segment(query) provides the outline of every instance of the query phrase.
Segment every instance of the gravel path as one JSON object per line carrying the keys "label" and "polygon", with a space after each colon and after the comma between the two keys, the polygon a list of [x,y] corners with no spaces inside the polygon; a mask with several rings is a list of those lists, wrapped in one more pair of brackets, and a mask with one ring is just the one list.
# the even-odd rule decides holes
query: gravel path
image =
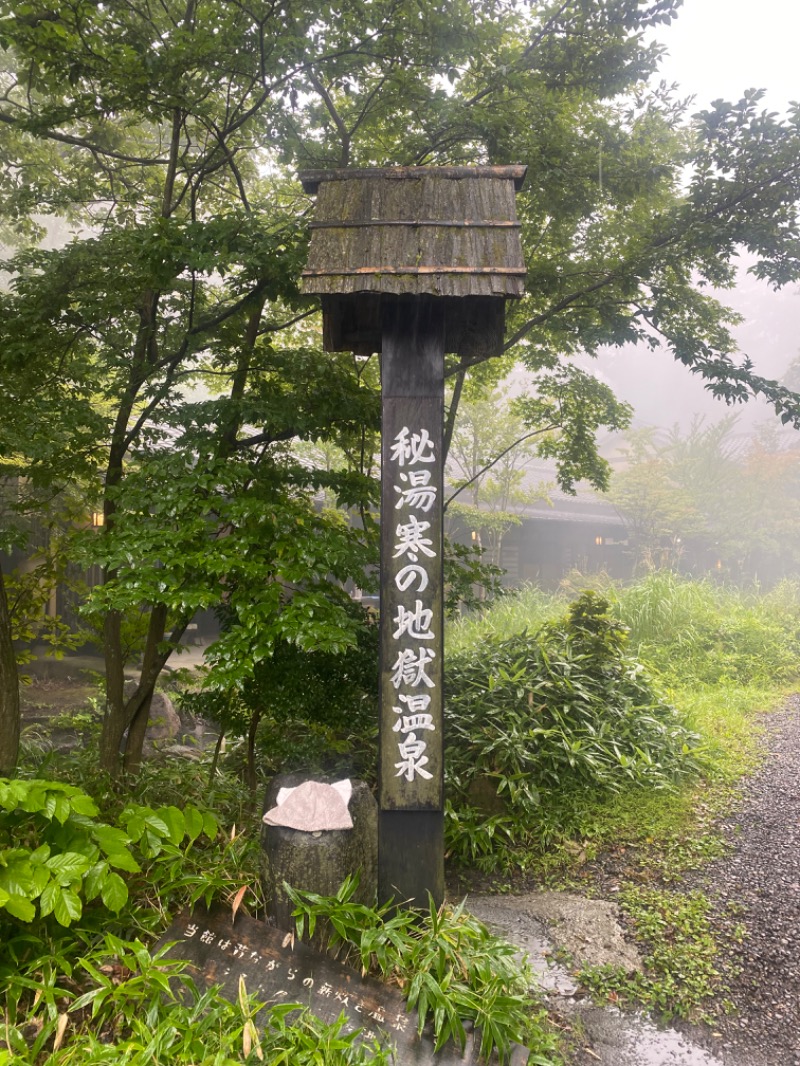
{"label": "gravel path", "polygon": [[769,755],[760,771],[742,783],[742,803],[725,818],[724,830],[731,847],[724,857],[705,866],[692,880],[723,906],[741,907],[738,917],[747,931],[742,943],[731,947],[729,961],[741,971],[732,979],[730,997],[737,1011],[718,1020],[714,1035],[706,1033],[704,1041],[729,1066],[800,1066],[800,794],[800,694],[790,698],[781,710],[765,719],[766,730],[764,742]]}

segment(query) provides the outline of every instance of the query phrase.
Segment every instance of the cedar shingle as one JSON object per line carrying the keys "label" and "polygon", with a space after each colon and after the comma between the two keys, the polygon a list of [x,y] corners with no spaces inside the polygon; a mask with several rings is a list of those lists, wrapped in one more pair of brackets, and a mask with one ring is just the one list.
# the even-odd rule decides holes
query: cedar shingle
{"label": "cedar shingle", "polygon": [[515,188],[524,179],[525,167],[422,167],[320,172],[300,175],[307,191],[318,192],[308,264],[303,274],[303,291],[320,294],[374,292],[409,295],[515,297],[523,296],[525,268],[516,217]]}

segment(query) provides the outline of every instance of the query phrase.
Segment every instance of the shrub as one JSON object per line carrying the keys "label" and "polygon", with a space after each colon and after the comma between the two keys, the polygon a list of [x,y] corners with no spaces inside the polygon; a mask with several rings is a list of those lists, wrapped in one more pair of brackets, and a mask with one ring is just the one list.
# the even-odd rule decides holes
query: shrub
{"label": "shrub", "polygon": [[76,988],[77,962],[103,934],[125,935],[158,931],[169,908],[210,901],[221,893],[233,897],[241,885],[236,839],[222,839],[214,815],[188,805],[153,808],[131,803],[122,810],[113,825],[100,820],[95,802],[78,787],[52,781],[0,779],[0,943],[0,984],[9,1025],[26,1018],[29,1025],[54,1018],[62,1001],[71,999]]}
{"label": "shrub", "polygon": [[[677,779],[700,771],[699,738],[685,727],[674,708],[657,696],[641,664],[625,652],[627,630],[610,616],[608,601],[588,591],[576,600],[562,620],[545,624],[536,634],[525,633],[490,642],[451,658],[446,674],[448,747],[446,767],[451,803],[447,828],[452,850],[466,858],[477,858],[476,849],[489,858],[497,849],[530,839],[530,827],[541,826],[544,808],[552,815],[560,793],[576,788],[608,792],[628,786],[671,787]],[[479,794],[486,808],[481,818]]]}
{"label": "shrub", "polygon": [[231,687],[210,686],[182,694],[181,708],[216,722],[225,735],[247,739],[247,778],[250,789],[257,789],[257,764],[271,774],[301,767],[306,770],[337,768],[356,776],[372,772],[377,738],[378,650],[379,630],[376,619],[355,602],[347,609],[356,622],[356,644],[340,651],[307,650],[286,639],[275,640],[270,655],[254,665],[251,676]]}

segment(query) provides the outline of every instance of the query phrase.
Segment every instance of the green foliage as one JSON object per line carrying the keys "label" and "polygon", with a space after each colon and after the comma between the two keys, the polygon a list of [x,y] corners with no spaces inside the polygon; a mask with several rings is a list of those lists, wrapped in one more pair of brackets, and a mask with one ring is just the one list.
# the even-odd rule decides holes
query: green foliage
{"label": "green foliage", "polygon": [[702,1017],[705,1005],[723,986],[723,976],[717,968],[717,944],[712,925],[710,900],[700,892],[685,893],[630,886],[617,896],[622,912],[627,916],[638,939],[644,943],[646,955],[643,973],[627,973],[611,966],[582,969],[579,978],[598,998],[626,1005],[638,1004],[658,1012],[663,1018],[678,1017],[699,1021]]}
{"label": "green foliage", "polygon": [[[0,971],[0,1002],[5,1013],[4,1042],[14,1060],[29,1066],[121,1066],[143,1066],[156,1060],[166,1066],[231,1066],[258,1061],[313,1066],[356,1066],[391,1062],[391,1053],[345,1029],[344,1019],[327,1026],[295,1004],[266,1007],[249,996],[243,981],[236,1004],[220,998],[216,989],[199,992],[182,964],[148,948],[175,908],[222,896],[242,902],[241,888],[256,875],[257,857],[252,851],[234,853],[241,836],[223,841],[214,816],[190,805],[119,805],[111,795],[106,805],[119,811],[106,822],[99,821],[97,804],[75,786],[32,780],[2,783],[1,833],[14,835],[17,847],[0,849],[0,869],[13,872],[21,884],[14,907],[5,907],[0,920],[4,948]],[[403,988],[408,999],[435,1028],[438,1042],[465,1040],[465,1022],[480,1027],[483,1052],[507,1049],[511,1040],[525,1039],[535,1051],[530,1062],[552,1066],[554,1042],[542,1008],[528,999],[526,974],[515,961],[513,949],[497,940],[460,908],[432,911],[423,918],[397,908],[367,908],[352,902],[355,884],[348,881],[334,899],[297,895],[300,934],[323,921],[355,961]],[[52,881],[67,880],[81,907],[65,926],[41,904],[37,867],[40,857]],[[33,873],[27,881],[16,862],[22,849],[28,852]],[[125,899],[116,881],[101,866],[124,873]],[[19,913],[25,899],[34,912]],[[184,777],[201,772],[189,766]]]}
{"label": "green foliage", "polygon": [[574,495],[576,483],[583,480],[598,488],[607,488],[610,472],[609,464],[597,451],[596,438],[599,429],[622,430],[629,425],[633,410],[630,406],[617,400],[609,388],[593,375],[571,365],[563,365],[539,375],[536,382],[536,395],[519,397],[515,403],[515,409],[527,427],[532,427],[543,436],[536,450],[541,457],[555,460],[557,481],[564,491]]}
{"label": "green foliage", "polygon": [[153,808],[130,805],[123,810],[117,827],[97,821],[98,807],[84,791],[63,783],[35,780],[0,780],[0,906],[7,918],[28,923],[51,917],[63,928],[81,919],[86,905],[95,903],[118,915],[129,903],[129,888],[122,875],[142,874],[142,861],[155,859],[171,849],[188,848],[203,834],[212,839],[218,833],[214,815],[190,806]]}
{"label": "green foliage", "polygon": [[[530,291],[509,313],[508,359],[521,358],[535,379],[522,418],[556,460],[564,486],[585,476],[602,485],[606,471],[593,442],[598,426],[623,424],[627,414],[592,376],[569,369],[569,357],[610,345],[662,338],[676,356],[731,403],[763,394],[785,421],[800,421],[797,398],[737,359],[729,312],[707,293],[731,282],[740,249],[753,254],[757,274],[780,286],[799,276],[792,243],[798,225],[800,113],[762,114],[757,93],[688,118],[687,107],[670,88],[646,89],[662,53],[646,32],[675,18],[679,0],[560,5],[354,0],[283,9],[208,0],[201,6],[165,0],[158,7],[0,1],[0,32],[5,76],[0,114],[0,226],[28,238],[42,232],[32,213],[61,225],[56,248],[19,248],[6,262],[11,288],[0,294],[0,447],[4,472],[36,488],[35,513],[48,515],[64,495],[105,516],[105,525],[65,547],[67,561],[103,569],[103,586],[92,595],[111,675],[99,755],[106,771],[118,771],[121,736],[140,710],[140,697],[123,700],[121,616],[140,610],[149,625],[141,689],[147,692],[194,611],[226,600],[233,619],[215,650],[214,669],[223,687],[241,685],[281,640],[309,650],[341,651],[357,641],[340,588],[375,564],[373,454],[378,422],[378,363],[322,351],[315,302],[300,294],[299,275],[307,253],[309,202],[296,184],[297,169],[396,164],[527,163],[535,176],[517,198]],[[298,441],[341,452],[343,464],[292,451]],[[19,512],[0,529],[0,541],[20,543]],[[452,357],[447,368],[461,383],[468,368]],[[361,532],[343,522],[344,513],[361,514]]]}
{"label": "green foliage", "polygon": [[464,1022],[471,1021],[480,1032],[480,1052],[486,1059],[495,1051],[504,1059],[514,1042],[523,1042],[534,1051],[529,1063],[552,1063],[541,1054],[554,1048],[551,1037],[542,1030],[543,1012],[534,1008],[527,993],[529,982],[525,971],[516,960],[514,948],[493,936],[461,906],[436,908],[433,904],[422,915],[388,904],[374,908],[352,901],[358,882],[348,878],[334,897],[325,897],[285,887],[293,902],[298,936],[313,936],[319,924],[327,930],[329,948],[339,950],[362,967],[400,985],[410,1007],[418,1011],[420,1033],[428,1021],[432,1023],[437,1049],[451,1039],[463,1050],[467,1037]]}
{"label": "green foliage", "polygon": [[[460,618],[463,611],[480,611],[504,591],[500,581],[504,571],[486,560],[486,549],[477,544],[462,544],[445,536],[445,543],[443,565],[444,593],[444,610],[446,618],[453,619]],[[456,507],[452,512],[457,513]]]}
{"label": "green foliage", "polygon": [[449,624],[446,635],[448,655],[457,657],[484,642],[497,643],[525,631],[535,632],[547,621],[556,617],[566,609],[568,600],[564,597],[543,591],[538,586],[526,585],[517,590],[487,605],[481,614],[459,616]]}
{"label": "green foliage", "polygon": [[140,867],[128,850],[130,839],[124,832],[95,821],[97,808],[90,798],[78,788],[53,782],[32,781],[2,781],[0,785],[0,806],[2,810],[2,873],[0,877],[0,905],[9,917],[26,922],[51,915],[62,926],[68,926],[82,915],[84,903],[100,897],[104,906],[118,913],[128,900],[128,888],[118,872],[138,872]]}
{"label": "green foliage", "polygon": [[[796,677],[800,636],[800,585],[785,580],[765,594],[755,587],[750,590],[679,576],[668,571],[656,571],[624,586],[606,581],[601,592],[609,602],[612,616],[630,631],[626,649],[670,685],[730,682],[737,684],[769,685]],[[563,594],[548,594],[530,585],[488,607],[480,616],[458,620],[448,628],[448,649],[455,658],[485,642],[495,643],[527,631],[535,632],[567,606]],[[597,576],[582,577],[576,589],[597,586]]]}
{"label": "green foliage", "polygon": [[340,610],[355,634],[349,648],[305,650],[287,639],[276,639],[270,654],[251,667],[250,676],[236,685],[222,685],[214,672],[201,688],[184,692],[179,699],[183,708],[212,721],[229,737],[247,737],[250,786],[255,787],[255,752],[259,751],[259,764],[262,775],[302,767],[307,770],[341,765],[356,776],[373,775],[377,739],[378,651],[379,629],[376,616],[355,602],[347,601]]}
{"label": "green foliage", "polygon": [[687,729],[677,712],[656,694],[640,662],[625,653],[626,630],[611,618],[607,601],[587,592],[572,604],[565,619],[547,624],[538,632],[482,643],[472,651],[452,657],[447,671],[449,744],[446,769],[452,805],[448,836],[452,848],[464,855],[465,848],[475,850],[474,838],[483,831],[483,824],[464,812],[474,799],[493,791],[500,802],[497,820],[486,823],[487,836],[478,846],[491,853],[480,858],[487,862],[512,839],[528,841],[534,826],[541,834],[546,820],[556,813],[563,794],[577,788],[600,792],[633,787],[666,788],[700,771],[699,738]]}
{"label": "green foliage", "polygon": [[[6,1026],[6,1043],[16,1062],[33,1066],[44,1061],[50,1066],[141,1066],[155,1062],[168,1066],[230,1066],[264,1060],[276,1064],[359,1066],[363,1063],[388,1064],[389,1054],[370,1041],[358,1044],[358,1032],[345,1032],[343,1019],[327,1025],[294,1003],[267,1007],[248,995],[243,978],[235,1004],[219,996],[216,986],[200,993],[187,971],[187,963],[164,958],[167,947],[152,955],[140,940],[129,941],[107,933],[96,946],[76,960],[71,988],[60,989],[59,1009],[40,1023],[35,1040],[30,1041],[31,1021]],[[74,991],[88,981],[90,988],[78,995]],[[50,1045],[53,1049],[45,1060],[41,1058]]]}
{"label": "green foliage", "polygon": [[[733,780],[756,765],[760,728],[755,714],[777,704],[783,684],[797,676],[800,594],[795,583],[785,582],[766,595],[681,579],[661,571],[623,588],[606,581],[602,593],[609,603],[607,649],[617,648],[637,681],[663,709],[645,678],[655,676],[680,713],[668,712],[668,718],[688,740],[690,754],[677,742],[672,754],[702,775],[680,774],[676,790],[641,787],[618,768],[617,791],[611,792],[568,764],[567,730],[536,742],[546,756],[555,736],[561,742],[559,782],[542,789],[537,764],[528,761],[534,722],[526,699],[534,684],[524,676],[515,682],[508,662],[494,662],[500,648],[518,649],[519,662],[540,672],[552,687],[551,672],[563,659],[565,599],[528,587],[489,606],[480,616],[458,621],[448,633],[452,664],[461,671],[466,664],[474,698],[468,702],[455,693],[452,708],[460,708],[450,730],[469,757],[451,751],[453,774],[447,812],[447,839],[452,857],[485,870],[534,868],[550,878],[595,854],[599,847],[632,844],[643,862],[652,851],[669,857],[663,861],[648,858],[645,863],[671,875],[693,861],[694,849],[681,846],[681,837],[693,832],[695,803],[704,813],[721,810]],[[607,734],[574,708],[571,694],[555,706],[569,709],[569,729],[592,724],[591,743],[582,747],[596,758],[590,744],[608,745],[611,736],[630,737],[613,714],[614,727]],[[588,662],[603,654],[594,614],[580,620],[587,632],[578,642],[593,650]],[[556,654],[546,645],[547,665],[540,661],[535,646],[561,632]],[[586,659],[569,676],[583,688]],[[623,676],[614,688],[624,695],[628,683]],[[494,713],[497,691],[502,699],[503,711]],[[626,638],[618,629],[619,622],[632,630]],[[568,684],[552,691],[570,693]]]}
{"label": "green foliage", "polygon": [[111,818],[101,822],[97,804],[83,791],[71,785],[36,779],[0,782],[0,928],[4,949],[0,969],[6,1045],[19,1061],[38,1066],[44,1059],[53,1066],[87,1062],[101,1064],[163,1062],[167,1066],[222,1066],[253,1061],[258,1045],[277,1057],[269,1061],[330,1062],[345,1064],[385,1059],[374,1047],[358,1048],[339,1023],[329,1027],[308,1016],[287,1018],[286,1007],[253,1021],[260,1006],[249,1001],[244,988],[238,1004],[228,1004],[212,990],[201,995],[183,972],[185,965],[151,955],[145,943],[160,932],[174,909],[236,895],[242,905],[249,899],[242,889],[256,881],[257,859],[234,831],[223,840],[214,814],[189,804],[150,806],[129,803],[121,807],[113,794],[105,799]]}
{"label": "green foliage", "polygon": [[773,684],[787,681],[797,676],[800,649],[796,587],[786,583],[768,597],[730,587],[717,586],[709,581],[691,581],[667,572],[656,572],[626,589],[613,594],[615,615],[630,629],[630,643],[639,657],[672,682],[714,684],[730,681],[741,684]]}
{"label": "green foliage", "polygon": [[243,690],[244,701],[251,708],[259,706],[268,710],[280,727],[291,720],[319,721],[333,728],[348,728],[355,732],[368,731],[377,718],[377,670],[379,631],[377,618],[354,602],[348,609],[357,622],[356,639],[350,648],[339,653],[322,650],[306,653],[295,645],[282,640],[270,658],[259,663]]}
{"label": "green foliage", "polygon": [[737,433],[736,417],[728,416],[710,425],[697,418],[685,432],[676,426],[668,433],[642,429],[629,438],[627,464],[614,474],[608,495],[625,519],[635,556],[642,567],[713,572],[740,583],[757,579],[770,584],[796,571],[800,555],[797,533],[800,510],[800,468],[796,434],[781,433],[775,425],[765,426],[744,444]]}
{"label": "green foliage", "polygon": [[528,503],[539,494],[534,491],[526,491],[522,486],[526,469],[536,452],[534,436],[548,432],[549,427],[545,419],[536,424],[539,433],[532,433],[530,427],[520,418],[507,390],[502,388],[482,389],[473,383],[469,393],[460,400],[448,453],[448,479],[454,490],[447,505],[460,496],[462,504],[470,500],[475,514],[480,514],[479,505],[483,505],[490,513],[508,513],[512,504]]}

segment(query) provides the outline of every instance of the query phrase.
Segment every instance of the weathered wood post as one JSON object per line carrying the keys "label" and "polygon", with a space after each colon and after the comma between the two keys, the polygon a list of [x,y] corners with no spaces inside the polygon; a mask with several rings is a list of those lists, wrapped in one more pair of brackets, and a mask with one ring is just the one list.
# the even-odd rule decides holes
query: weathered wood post
{"label": "weathered wood post", "polygon": [[304,292],[321,294],[325,349],[363,354],[381,353],[382,410],[380,747],[379,776],[379,896],[426,907],[429,892],[437,906],[444,896],[443,671],[443,575],[442,566],[444,353],[456,353],[465,361],[501,354],[503,344],[505,299],[522,296],[525,271],[514,197],[526,175],[524,166],[420,167],[310,172],[300,175],[305,190],[318,196],[307,269],[303,273]]}

